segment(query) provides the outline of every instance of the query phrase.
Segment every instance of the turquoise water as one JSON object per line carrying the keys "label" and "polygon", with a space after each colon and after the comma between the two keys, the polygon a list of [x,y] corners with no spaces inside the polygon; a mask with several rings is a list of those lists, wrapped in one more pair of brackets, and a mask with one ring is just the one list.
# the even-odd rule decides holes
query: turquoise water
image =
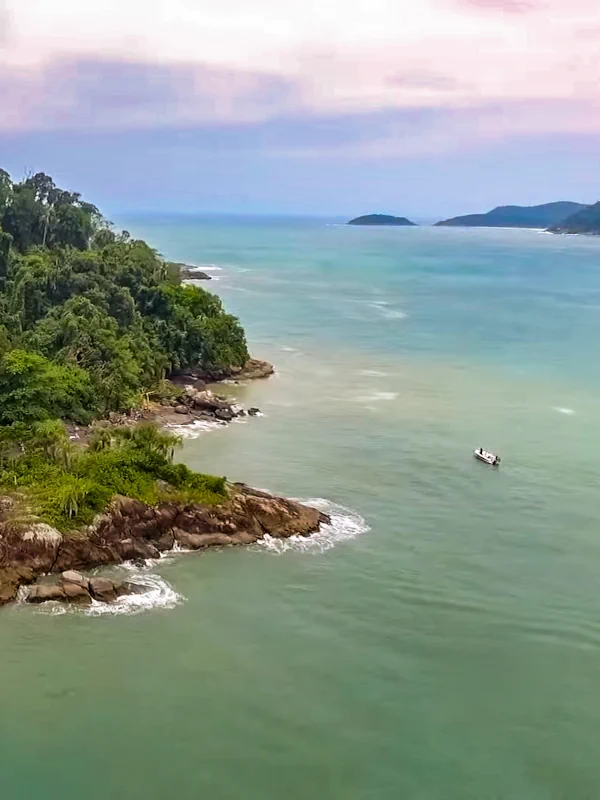
{"label": "turquoise water", "polygon": [[[148,591],[141,608],[121,607],[118,614],[51,614],[19,605],[0,611],[0,684],[4,688],[0,729],[0,764],[4,797],[91,798],[289,798],[459,800],[596,798],[600,781],[596,742],[600,736],[598,570],[600,559],[600,485],[597,348],[600,331],[600,241],[554,237],[530,231],[431,229],[362,230],[311,220],[157,219],[126,222],[171,258],[206,265],[217,279],[210,285],[244,321],[254,354],[273,360],[279,372],[272,380],[226,388],[265,416],[187,438],[183,457],[189,464],[288,495],[317,499],[334,514],[334,524],[313,541],[175,557],[147,570]],[[477,444],[499,451],[505,459],[499,471],[488,470],[470,457]]]}

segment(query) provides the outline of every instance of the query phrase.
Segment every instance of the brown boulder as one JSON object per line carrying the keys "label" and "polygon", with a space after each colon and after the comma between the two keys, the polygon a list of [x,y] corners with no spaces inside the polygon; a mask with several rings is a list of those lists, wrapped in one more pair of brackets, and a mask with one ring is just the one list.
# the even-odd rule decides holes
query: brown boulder
{"label": "brown boulder", "polygon": [[64,540],[52,569],[53,572],[61,572],[73,569],[86,569],[120,562],[121,558],[116,548],[93,533],[87,538],[72,537]]}
{"label": "brown boulder", "polygon": [[84,587],[87,591],[88,585],[88,578],[84,577],[80,573],[73,570],[69,570],[62,573],[61,580],[63,584],[73,584],[78,585]]}
{"label": "brown boulder", "polygon": [[127,517],[143,516],[147,508],[145,504],[138,500],[127,497],[121,497],[116,503],[116,507],[118,511],[122,516]]}
{"label": "brown boulder", "polygon": [[169,532],[164,534],[155,542],[157,549],[161,552],[170,551],[174,545],[174,538],[173,533]]}
{"label": "brown boulder", "polygon": [[195,550],[211,546],[225,546],[232,543],[231,536],[223,533],[200,533],[196,534],[177,529],[174,529],[174,536],[176,541],[180,543],[183,547]]}
{"label": "brown boulder", "polygon": [[89,582],[90,586],[90,590],[93,598],[101,602],[109,602],[113,601],[118,597],[119,591],[119,584],[107,578],[101,577],[92,577]]}
{"label": "brown boulder", "polygon": [[127,538],[116,542],[115,546],[122,560],[127,561],[139,561],[149,559],[156,559],[160,557],[160,552],[154,545],[147,541],[140,539]]}
{"label": "brown boulder", "polygon": [[65,597],[68,602],[80,605],[87,605],[91,604],[91,597],[87,588],[79,584],[73,583],[64,583],[61,587]]}
{"label": "brown boulder", "polygon": [[57,584],[39,584],[32,587],[26,599],[28,603],[42,603],[50,601],[64,601],[66,598],[64,587]]}
{"label": "brown boulder", "polygon": [[275,371],[273,365],[263,360],[250,358],[241,370],[235,373],[235,377],[239,380],[251,380],[262,379],[273,375]]}
{"label": "brown boulder", "polygon": [[255,543],[260,537],[248,531],[240,531],[232,536],[231,537],[231,543],[237,545],[249,545]]}

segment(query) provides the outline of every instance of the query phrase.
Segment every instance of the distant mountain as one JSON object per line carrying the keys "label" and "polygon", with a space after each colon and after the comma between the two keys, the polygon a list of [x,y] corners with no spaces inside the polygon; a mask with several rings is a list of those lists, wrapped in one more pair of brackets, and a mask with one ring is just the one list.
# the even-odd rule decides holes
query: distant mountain
{"label": "distant mountain", "polygon": [[487,213],[462,216],[438,222],[437,226],[492,227],[534,228],[545,229],[557,225],[578,212],[588,208],[585,205],[566,201],[560,201],[536,206],[504,206],[498,207]]}
{"label": "distant mountain", "polygon": [[348,222],[347,225],[364,226],[414,226],[416,224],[404,217],[398,217],[382,214],[371,214],[355,218]]}
{"label": "distant mountain", "polygon": [[558,224],[552,226],[548,229],[554,233],[577,234],[591,234],[600,235],[600,201],[592,205],[587,206],[563,220]]}

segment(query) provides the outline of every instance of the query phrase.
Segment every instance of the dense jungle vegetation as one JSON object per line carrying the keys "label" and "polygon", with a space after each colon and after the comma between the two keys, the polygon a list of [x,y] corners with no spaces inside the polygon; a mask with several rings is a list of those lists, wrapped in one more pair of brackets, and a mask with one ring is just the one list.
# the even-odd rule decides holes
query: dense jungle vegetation
{"label": "dense jungle vegetation", "polygon": [[70,443],[64,422],[87,424],[104,418],[112,411],[127,411],[139,406],[144,396],[156,391],[171,373],[190,368],[216,378],[244,365],[248,358],[245,334],[236,318],[224,312],[220,299],[198,287],[182,285],[177,267],[166,261],[146,243],[114,230],[95,206],[82,200],[81,195],[58,188],[44,172],[14,183],[8,173],[0,169],[0,488],[25,496],[36,517],[65,529],[89,521],[116,494],[127,494],[153,504],[166,495],[213,503],[225,497],[225,481],[192,473],[185,466],[171,463],[177,439],[150,426],[118,432],[98,425],[85,452]]}

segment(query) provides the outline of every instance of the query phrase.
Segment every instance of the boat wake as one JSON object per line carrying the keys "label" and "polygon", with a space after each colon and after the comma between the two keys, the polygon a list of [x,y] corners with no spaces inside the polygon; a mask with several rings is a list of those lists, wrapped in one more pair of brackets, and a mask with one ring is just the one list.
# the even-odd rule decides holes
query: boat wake
{"label": "boat wake", "polygon": [[279,555],[289,552],[299,552],[309,554],[318,554],[326,552],[342,542],[352,539],[370,530],[364,519],[357,513],[345,507],[322,498],[312,498],[308,499],[296,499],[301,503],[315,508],[329,515],[331,520],[330,524],[323,525],[319,531],[311,536],[294,536],[284,539],[277,538],[266,535],[264,539],[252,546],[253,549]]}

